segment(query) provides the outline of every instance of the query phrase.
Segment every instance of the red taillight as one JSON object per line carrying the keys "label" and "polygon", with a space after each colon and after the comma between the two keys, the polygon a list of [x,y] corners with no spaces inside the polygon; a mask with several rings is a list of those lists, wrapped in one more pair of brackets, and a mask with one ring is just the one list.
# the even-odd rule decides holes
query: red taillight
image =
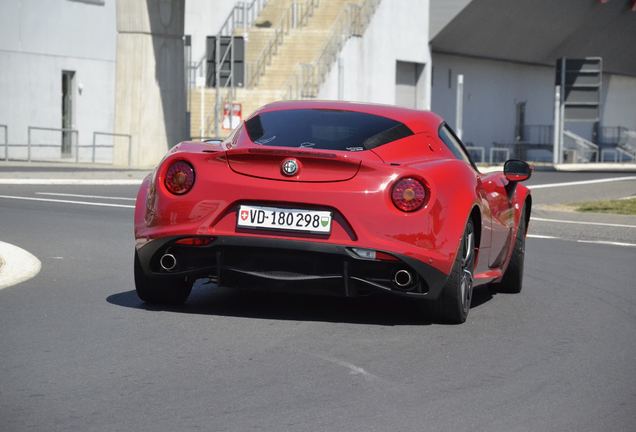
{"label": "red taillight", "polygon": [[215,239],[212,237],[185,237],[187,238],[182,238],[175,241],[175,245],[176,244],[191,246],[206,246],[210,244]]}
{"label": "red taillight", "polygon": [[393,187],[391,196],[394,204],[397,208],[405,212],[410,212],[420,209],[425,202],[426,198],[426,190],[423,184],[419,181],[413,178],[405,178],[398,181]]}
{"label": "red taillight", "polygon": [[175,161],[167,170],[165,178],[165,186],[173,194],[179,195],[187,193],[193,186],[195,179],[195,175],[193,167],[188,163],[184,161]]}

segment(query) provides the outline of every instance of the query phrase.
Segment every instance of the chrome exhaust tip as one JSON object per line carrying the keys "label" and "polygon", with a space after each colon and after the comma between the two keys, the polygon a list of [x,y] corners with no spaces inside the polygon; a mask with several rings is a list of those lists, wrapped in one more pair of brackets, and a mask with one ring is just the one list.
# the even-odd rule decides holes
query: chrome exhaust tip
{"label": "chrome exhaust tip", "polygon": [[413,281],[413,277],[409,271],[402,269],[396,272],[394,276],[393,281],[397,286],[403,288],[407,287],[411,285]]}
{"label": "chrome exhaust tip", "polygon": [[160,259],[160,264],[163,270],[167,271],[171,271],[172,270],[176,267],[177,263],[176,257],[171,254],[167,253],[163,255],[162,255]]}

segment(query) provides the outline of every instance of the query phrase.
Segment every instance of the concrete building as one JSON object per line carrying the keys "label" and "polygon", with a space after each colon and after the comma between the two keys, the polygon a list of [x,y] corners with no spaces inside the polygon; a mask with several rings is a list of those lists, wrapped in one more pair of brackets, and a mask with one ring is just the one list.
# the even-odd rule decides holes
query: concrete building
{"label": "concrete building", "polygon": [[[603,56],[604,73],[601,95],[601,117],[598,124],[572,123],[565,126],[588,141],[603,142],[636,128],[636,14],[633,0],[585,1],[576,0],[520,2],[489,0],[254,0],[244,3],[231,0],[20,0],[0,2],[0,137],[0,158],[4,157],[3,131],[7,125],[11,159],[26,159],[30,131],[32,159],[92,161],[94,151],[96,161],[141,167],[153,166],[173,144],[190,137],[225,135],[233,125],[223,114],[227,102],[241,103],[243,119],[263,103],[286,98],[323,98],[394,104],[436,111],[455,127],[457,75],[464,75],[463,136],[465,141],[487,153],[490,148],[524,143],[539,144],[538,150],[524,153],[526,157],[549,161],[554,101],[555,60],[560,57]],[[241,64],[228,72],[229,60],[217,67],[212,52],[218,47],[207,38],[222,35],[220,43],[236,40],[235,59]],[[224,88],[218,92],[212,85],[218,79]],[[69,130],[38,130],[32,127]]]}
{"label": "concrete building", "polygon": [[[40,159],[75,160],[78,143],[85,146],[91,143],[93,132],[112,132],[114,127],[116,35],[114,2],[109,0],[58,0],[52,1],[30,0],[0,1],[0,124],[7,126],[8,143],[25,147],[10,147],[10,156],[14,159],[27,159],[28,127],[70,130],[64,133],[58,130],[31,129],[32,145],[48,145],[52,147],[34,147],[32,156]],[[80,154],[83,161],[92,158],[90,148],[83,148]],[[110,156],[99,153],[95,156],[99,160]],[[0,157],[4,157],[4,147],[0,146]],[[0,144],[5,143],[0,129]]]}
{"label": "concrete building", "polygon": [[[531,144],[551,144],[555,94],[555,62],[560,57],[580,58],[597,56],[603,58],[603,75],[600,100],[600,121],[596,125],[592,122],[567,122],[564,128],[596,143],[617,145],[616,130],[636,130],[636,16],[633,0],[582,2],[578,0],[515,2],[503,0],[431,0],[431,46],[433,65],[431,108],[440,114],[452,125],[456,124],[456,90],[458,74],[464,75],[463,112],[463,136],[465,141],[486,149],[519,141]],[[528,156],[540,160],[553,160],[549,151],[534,150]]]}
{"label": "concrete building", "polygon": [[360,37],[353,37],[348,39],[321,87],[317,97],[325,99],[335,99],[400,105],[429,111],[431,101],[430,84],[432,65],[428,43],[429,27],[428,17],[429,5],[428,0],[383,0],[378,6],[364,34]]}

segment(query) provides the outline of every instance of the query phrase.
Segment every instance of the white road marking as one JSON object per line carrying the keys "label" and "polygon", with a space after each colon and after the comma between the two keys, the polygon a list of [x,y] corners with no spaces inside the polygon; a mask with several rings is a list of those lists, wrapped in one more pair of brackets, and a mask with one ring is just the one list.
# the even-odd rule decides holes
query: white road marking
{"label": "white road marking", "polygon": [[114,197],[110,196],[90,195],[76,194],[62,193],[56,193],[40,192],[36,192],[36,195],[57,196],[83,198],[105,199],[106,200],[116,200],[135,201],[137,198],[123,197]]}
{"label": "white road marking", "polygon": [[129,208],[135,208],[135,205],[114,204],[106,203],[100,203],[84,201],[65,200],[57,199],[52,199],[29,197],[4,195],[0,195],[0,198],[21,200],[34,201],[46,202],[63,203],[83,205],[94,206],[108,207]]}
{"label": "white road marking", "polygon": [[597,240],[577,240],[577,242],[582,243],[598,244],[609,245],[619,246],[630,247],[636,247],[636,244],[620,242],[609,241]]}
{"label": "white road marking", "polygon": [[621,224],[611,223],[591,222],[585,221],[578,221],[568,220],[554,219],[535,217],[531,217],[531,221],[546,222],[558,223],[571,224],[590,225],[599,226],[605,226],[627,228],[636,228],[636,225]]}
{"label": "white road marking", "polygon": [[547,235],[529,234],[527,234],[528,239],[529,238],[548,239],[560,239],[559,237]]}
{"label": "white road marking", "polygon": [[589,244],[598,244],[615,246],[626,247],[636,247],[636,244],[630,243],[620,242],[601,240],[592,240],[570,239],[555,236],[534,234],[527,234],[527,238],[546,239],[555,239],[557,240],[575,242]]}
{"label": "white road marking", "polygon": [[41,269],[41,263],[37,258],[27,251],[14,245],[0,241],[0,289],[9,287],[25,281],[37,275]]}
{"label": "white road marking", "polygon": [[349,362],[342,360],[318,354],[306,353],[313,356],[332,363],[336,364],[345,368],[349,369],[349,373],[353,375],[362,375],[365,379],[370,380],[376,380],[380,378],[368,372],[364,369]]}
{"label": "white road marking", "polygon": [[578,181],[546,184],[532,185],[527,186],[531,189],[538,189],[547,188],[562,187],[602,183],[623,181],[636,180],[636,176],[629,176],[625,177],[621,177],[609,178],[590,180]]}
{"label": "white road marking", "polygon": [[141,179],[8,179],[0,179],[0,185],[140,185],[142,181]]}

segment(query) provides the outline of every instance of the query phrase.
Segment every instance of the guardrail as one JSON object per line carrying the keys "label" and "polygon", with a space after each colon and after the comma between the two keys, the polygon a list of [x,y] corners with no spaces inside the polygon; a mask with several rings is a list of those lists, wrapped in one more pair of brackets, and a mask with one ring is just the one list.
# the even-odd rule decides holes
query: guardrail
{"label": "guardrail", "polygon": [[[22,156],[14,159],[19,160],[26,160],[27,162],[40,161],[64,162],[73,161],[77,163],[87,158],[80,158],[80,151],[83,149],[90,149],[90,163],[97,163],[96,153],[98,148],[109,148],[114,149],[114,142],[107,144],[98,144],[98,136],[108,136],[114,138],[127,138],[127,166],[131,166],[132,156],[132,136],[128,134],[114,133],[97,131],[93,133],[92,143],[87,145],[79,145],[79,133],[77,129],[65,128],[54,128],[35,126],[27,126],[27,144],[9,144],[8,139],[8,125],[0,125],[0,129],[4,129],[4,143],[1,145],[5,148],[4,160],[9,162],[9,152],[10,148],[14,148],[26,150],[26,157]],[[70,134],[70,147],[65,159],[63,147],[64,136],[63,135],[54,143],[49,142],[37,143],[34,136],[34,131],[52,132],[64,134],[65,133]],[[40,154],[36,156],[34,154],[36,149],[48,149],[60,150],[59,157],[44,157]]]}
{"label": "guardrail", "polygon": [[[564,153],[572,155],[570,162],[579,162],[579,158],[583,162],[598,162],[600,154],[598,145],[597,145],[586,139],[566,129],[563,133]],[[574,148],[570,146],[566,146],[566,142],[565,138],[567,138],[574,144]]]}
{"label": "guardrail", "polygon": [[495,153],[502,153],[506,155],[502,161],[503,162],[510,158],[510,150],[509,148],[505,148],[491,147],[489,151],[489,159],[491,164],[497,162],[494,157]]}
{"label": "guardrail", "polygon": [[[63,134],[66,132],[70,133],[71,139],[71,155],[73,147],[75,147],[75,162],[79,162],[79,151],[78,146],[79,134],[78,130],[70,128],[53,128],[33,126],[28,126],[27,131],[27,161],[31,162],[32,152],[32,147],[36,147],[61,148],[63,144],[41,144],[33,145],[32,140],[32,131],[41,131],[60,132]],[[73,146],[73,135],[75,138],[75,146]],[[63,141],[63,135],[62,138]]]}
{"label": "guardrail", "polygon": [[625,143],[628,139],[629,129],[625,127],[621,126],[600,126],[599,131],[598,142],[604,145],[620,145]]}
{"label": "guardrail", "polygon": [[4,137],[5,157],[5,161],[8,161],[9,150],[8,137],[8,126],[3,124],[0,124],[0,129],[1,127],[4,131]]}
{"label": "guardrail", "polygon": [[613,154],[614,156],[612,162],[618,163],[619,162],[623,162],[625,156],[629,159],[627,160],[636,161],[636,153],[633,153],[620,147],[616,147],[614,148],[606,148],[601,150],[600,162],[607,162],[606,155],[609,154]]}
{"label": "guardrail", "polygon": [[[97,136],[124,137],[128,139],[127,152],[128,156],[127,161],[127,165],[129,168],[131,164],[132,154],[132,136],[129,134],[114,133],[102,132],[93,132],[92,149],[92,155],[91,159],[92,163],[95,163],[96,157],[96,148],[114,148],[114,143],[111,143],[111,145],[96,145],[96,140]],[[83,147],[88,147],[86,146],[80,146]]]}

